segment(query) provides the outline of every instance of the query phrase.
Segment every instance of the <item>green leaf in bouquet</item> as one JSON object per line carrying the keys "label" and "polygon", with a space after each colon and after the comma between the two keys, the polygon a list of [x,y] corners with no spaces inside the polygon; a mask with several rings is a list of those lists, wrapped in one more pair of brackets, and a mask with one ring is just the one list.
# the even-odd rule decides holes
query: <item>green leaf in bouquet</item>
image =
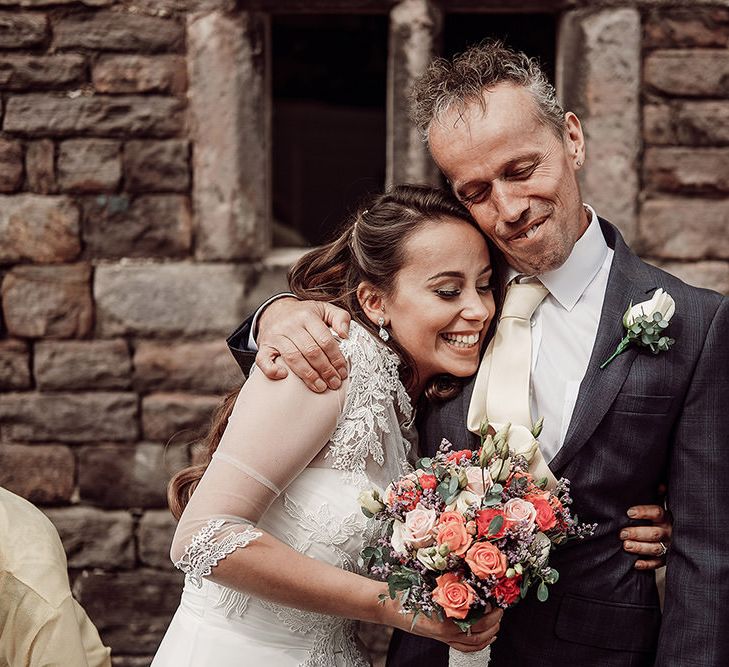
{"label": "green leaf in bouquet", "polygon": [[521,582],[520,591],[521,598],[523,599],[526,595],[531,584],[531,575],[528,574],[524,576]]}
{"label": "green leaf in bouquet", "polygon": [[448,503],[448,499],[451,495],[449,488],[449,483],[446,479],[436,486],[436,491],[446,504]]}
{"label": "green leaf in bouquet", "polygon": [[485,497],[481,504],[482,508],[488,508],[493,507],[499,505],[501,501],[500,496],[489,496]]}
{"label": "green leaf in bouquet", "polygon": [[452,619],[455,624],[460,628],[462,632],[467,633],[474,624],[478,619]]}
{"label": "green leaf in bouquet", "polygon": [[546,584],[542,581],[539,585],[537,591],[537,597],[540,602],[544,602],[548,599],[549,593],[548,589]]}
{"label": "green leaf in bouquet", "polygon": [[418,468],[425,470],[429,470],[431,467],[432,463],[432,459],[428,457],[427,457],[419,459]]}
{"label": "green leaf in bouquet", "polygon": [[493,495],[500,495],[503,491],[503,485],[499,483],[496,483],[491,487],[490,492]]}
{"label": "green leaf in bouquet", "polygon": [[504,523],[504,518],[500,515],[494,516],[489,524],[488,531],[488,536],[494,535],[498,534],[502,527]]}
{"label": "green leaf in bouquet", "polygon": [[544,417],[540,417],[538,421],[536,422],[532,428],[532,434],[535,439],[539,438],[540,435],[543,429]]}
{"label": "green leaf in bouquet", "polygon": [[525,477],[519,477],[512,480],[511,486],[514,490],[516,494],[521,495],[526,489],[528,481]]}
{"label": "green leaf in bouquet", "polygon": [[544,580],[548,584],[556,584],[559,579],[559,573],[555,568],[551,568]]}
{"label": "green leaf in bouquet", "polygon": [[459,478],[455,475],[451,475],[448,485],[448,490],[450,495],[454,495],[457,491],[459,487]]}
{"label": "green leaf in bouquet", "polygon": [[363,507],[361,507],[361,510],[364,515],[369,519],[373,518],[375,516],[370,511]]}
{"label": "green leaf in bouquet", "polygon": [[546,489],[546,488],[548,481],[547,477],[542,477],[535,481],[535,486],[543,490]]}

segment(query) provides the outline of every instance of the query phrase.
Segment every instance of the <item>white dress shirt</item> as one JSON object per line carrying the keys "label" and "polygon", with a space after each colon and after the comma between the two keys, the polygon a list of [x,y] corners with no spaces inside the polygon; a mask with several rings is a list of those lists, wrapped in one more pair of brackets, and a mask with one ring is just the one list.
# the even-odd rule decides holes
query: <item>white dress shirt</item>
{"label": "white dress shirt", "polygon": [[[544,427],[539,440],[543,456],[548,463],[556,454],[563,444],[577,399],[580,385],[585,374],[595,341],[614,252],[607,245],[594,210],[586,205],[590,215],[590,225],[577,242],[565,263],[555,270],[536,276],[549,290],[549,294],[537,308],[532,318],[531,406],[533,420],[544,417]],[[509,280],[517,276],[517,272],[510,268],[506,275]]]}

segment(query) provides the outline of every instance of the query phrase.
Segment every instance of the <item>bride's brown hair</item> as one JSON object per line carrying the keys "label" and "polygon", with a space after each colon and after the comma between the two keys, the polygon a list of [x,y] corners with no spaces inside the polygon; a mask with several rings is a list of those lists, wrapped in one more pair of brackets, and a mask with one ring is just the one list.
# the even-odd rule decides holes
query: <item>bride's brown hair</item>
{"label": "bride's brown hair", "polygon": [[[302,299],[325,301],[347,310],[355,321],[377,336],[378,328],[365,314],[357,297],[357,289],[361,282],[367,282],[384,295],[392,294],[396,278],[406,259],[406,244],[411,235],[424,224],[436,223],[446,218],[454,218],[476,227],[468,211],[449,192],[425,186],[401,185],[368,199],[347,222],[333,241],[302,256],[290,270],[288,276],[291,289],[296,296]],[[199,443],[202,455],[200,463],[178,472],[168,484],[168,502],[174,517],[179,518],[217,448],[238,394],[237,390],[228,395],[215,413],[208,433]],[[444,373],[430,380],[424,392],[426,400],[444,400],[455,396],[460,390],[462,380]],[[418,382],[417,373],[409,353],[391,336],[385,344],[400,357],[400,379],[408,390]],[[491,317],[491,325],[495,322],[503,293],[503,260],[487,238],[493,270],[492,282],[498,311]]]}

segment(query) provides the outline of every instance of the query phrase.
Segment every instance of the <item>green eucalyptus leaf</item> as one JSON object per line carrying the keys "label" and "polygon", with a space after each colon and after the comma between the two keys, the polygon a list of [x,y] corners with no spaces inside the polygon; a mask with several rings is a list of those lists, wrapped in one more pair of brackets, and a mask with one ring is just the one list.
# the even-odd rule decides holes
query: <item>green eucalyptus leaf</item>
{"label": "green eucalyptus leaf", "polygon": [[537,591],[537,597],[540,602],[544,602],[548,599],[549,593],[548,589],[546,584],[542,581],[539,585]]}

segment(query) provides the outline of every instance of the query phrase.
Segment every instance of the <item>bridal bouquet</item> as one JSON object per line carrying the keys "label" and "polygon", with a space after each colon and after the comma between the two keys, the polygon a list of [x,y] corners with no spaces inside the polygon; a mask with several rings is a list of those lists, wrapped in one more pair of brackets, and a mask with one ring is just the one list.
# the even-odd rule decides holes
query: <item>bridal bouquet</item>
{"label": "bridal bouquet", "polygon": [[[547,487],[547,479],[536,479],[529,473],[528,458],[509,449],[510,428],[508,424],[494,434],[487,434],[488,425],[482,425],[480,449],[452,451],[452,445],[445,439],[435,457],[421,459],[416,470],[392,482],[384,492],[374,489],[363,492],[359,497],[364,514],[384,523],[383,536],[376,545],[363,549],[361,561],[370,574],[388,583],[390,598],[399,596],[403,611],[427,616],[452,619],[464,632],[494,606],[508,608],[524,598],[531,587],[536,585],[538,600],[548,599],[548,586],[556,582],[559,575],[548,563],[552,546],[590,534],[595,526],[580,524],[570,512],[569,481],[562,478],[551,491]],[[480,652],[466,654],[451,649],[450,664],[488,664],[489,647]]]}

